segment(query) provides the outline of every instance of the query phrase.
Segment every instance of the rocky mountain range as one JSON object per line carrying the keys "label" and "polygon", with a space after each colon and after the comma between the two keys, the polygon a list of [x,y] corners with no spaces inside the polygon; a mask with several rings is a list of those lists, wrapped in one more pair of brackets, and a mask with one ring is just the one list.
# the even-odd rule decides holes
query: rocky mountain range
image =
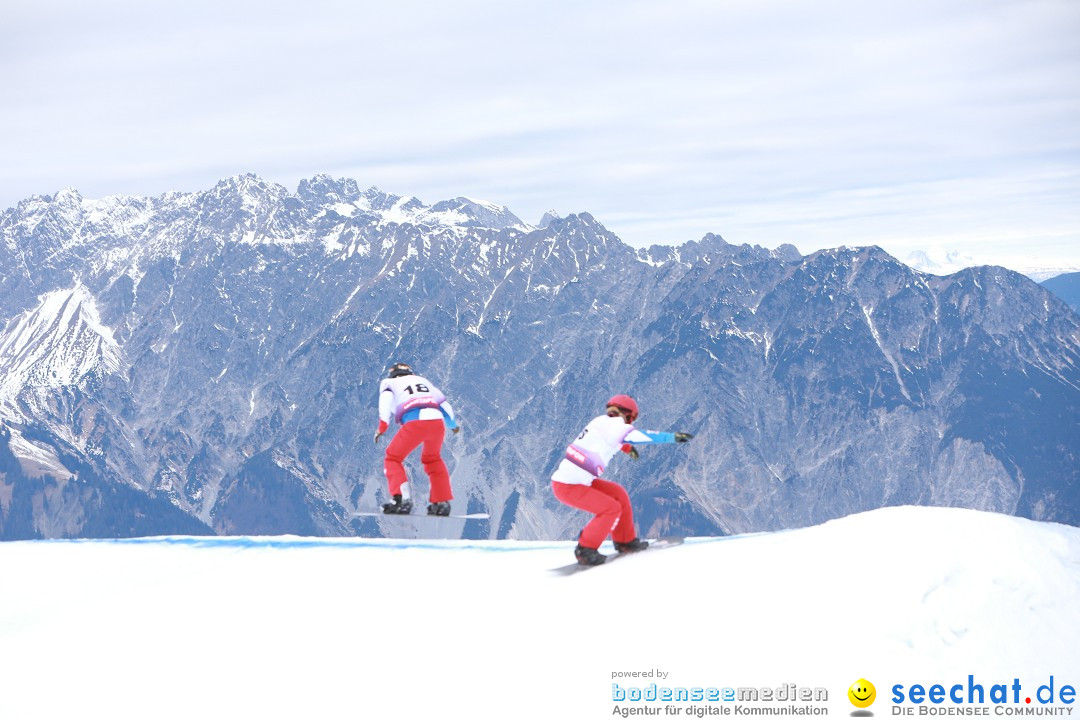
{"label": "rocky mountain range", "polygon": [[[721,534],[798,527],[867,509],[902,504],[961,506],[1080,525],[1080,316],[1045,288],[1003,267],[976,267],[943,277],[920,273],[876,248],[843,248],[812,253],[729,244],[716,234],[676,247],[630,248],[587,212],[526,224],[506,208],[461,197],[431,205],[324,175],[303,181],[295,192],[246,174],[201,192],[91,200],[73,190],[29,198],[0,214],[0,538],[115,536],[180,533],[572,538],[585,517],[553,500],[547,480],[568,442],[613,393],[631,392],[642,406],[640,428],[694,432],[693,443],[644,448],[641,460],[617,459],[609,475],[631,489],[641,533]],[[448,393],[463,427],[444,447],[459,510],[490,512],[491,521],[353,517],[386,499],[380,448],[373,443],[378,382],[393,361],[408,361]],[[428,486],[417,461],[410,461],[415,493],[422,499]]]}

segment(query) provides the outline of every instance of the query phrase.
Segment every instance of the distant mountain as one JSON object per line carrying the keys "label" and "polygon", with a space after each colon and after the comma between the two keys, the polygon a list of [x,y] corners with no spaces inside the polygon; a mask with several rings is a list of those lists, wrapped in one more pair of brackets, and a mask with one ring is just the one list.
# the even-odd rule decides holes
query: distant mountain
{"label": "distant mountain", "polygon": [[[925,273],[944,276],[952,274],[968,268],[984,265],[995,264],[962,252],[936,247],[925,250],[919,250],[909,253],[904,262],[915,269]],[[1042,282],[1049,278],[1078,270],[1076,263],[1060,262],[1055,263],[1030,259],[1022,264],[1014,265],[1009,264],[1009,268],[1037,282]]]}
{"label": "distant mountain", "polygon": [[1080,312],[1080,272],[1075,272],[1058,275],[1042,282],[1042,285],[1063,300],[1076,311]]}
{"label": "distant mountain", "polygon": [[[351,513],[376,506],[385,495],[380,448],[372,444],[378,383],[389,362],[406,359],[441,385],[460,412],[463,431],[446,442],[458,509],[489,511],[492,521],[469,523],[463,532],[476,537],[569,538],[584,518],[552,500],[548,478],[568,442],[614,392],[633,392],[642,406],[642,427],[694,432],[692,444],[646,448],[640,461],[617,460],[610,472],[632,490],[642,533],[715,534],[802,526],[888,504],[958,505],[1080,525],[1080,319],[1061,300],[1029,279],[999,267],[970,268],[942,278],[916,271],[876,248],[836,249],[803,256],[791,245],[772,250],[728,243],[716,234],[676,247],[630,248],[589,214],[545,215],[541,228],[525,224],[504,207],[462,197],[430,205],[323,175],[301,182],[296,192],[245,174],[201,192],[88,200],[73,190],[29,198],[0,215],[0,538],[185,533],[368,535],[403,531]],[[415,493],[422,498],[428,483],[414,463]]]}
{"label": "distant mountain", "polygon": [[939,275],[950,275],[959,271],[982,264],[969,255],[958,251],[950,251],[939,247],[935,247],[927,250],[917,250],[909,254],[905,260],[906,264],[919,271],[930,274]]}

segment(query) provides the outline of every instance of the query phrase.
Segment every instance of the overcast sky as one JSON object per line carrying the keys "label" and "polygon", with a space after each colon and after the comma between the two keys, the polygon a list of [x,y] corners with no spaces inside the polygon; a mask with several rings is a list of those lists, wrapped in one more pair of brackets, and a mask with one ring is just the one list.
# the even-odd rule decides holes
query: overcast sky
{"label": "overcast sky", "polygon": [[733,243],[793,244],[805,253],[824,247],[878,244],[902,259],[913,250],[939,246],[1005,265],[1029,256],[1035,262],[1080,264],[1080,3],[1075,0],[906,0],[902,2],[729,0],[635,2],[628,0],[306,2],[199,0],[181,2],[3,0],[0,14],[0,208],[71,186],[87,197],[206,190],[222,178],[250,171],[295,190],[300,179],[322,172],[430,203],[462,195],[501,203],[530,224],[551,208],[561,215],[587,210],[630,245],[686,242],[713,231]]}

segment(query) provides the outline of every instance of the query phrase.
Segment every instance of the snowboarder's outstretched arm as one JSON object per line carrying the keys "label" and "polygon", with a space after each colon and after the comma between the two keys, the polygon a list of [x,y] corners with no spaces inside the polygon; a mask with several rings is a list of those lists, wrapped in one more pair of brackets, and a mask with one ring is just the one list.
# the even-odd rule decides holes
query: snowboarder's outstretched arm
{"label": "snowboarder's outstretched arm", "polygon": [[663,443],[684,443],[693,438],[692,434],[681,432],[668,432],[642,431],[635,429],[624,438],[624,442],[632,444]]}
{"label": "snowboarder's outstretched arm", "polygon": [[634,428],[626,437],[622,446],[622,451],[630,456],[634,460],[639,459],[639,454],[634,445],[638,444],[681,443],[688,442],[694,435],[681,432],[669,432],[641,431]]}

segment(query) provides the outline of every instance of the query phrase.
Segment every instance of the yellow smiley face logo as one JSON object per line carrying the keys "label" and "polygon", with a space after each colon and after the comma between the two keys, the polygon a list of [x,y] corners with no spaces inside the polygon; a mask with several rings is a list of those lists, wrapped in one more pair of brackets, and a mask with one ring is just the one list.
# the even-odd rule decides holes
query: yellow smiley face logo
{"label": "yellow smiley face logo", "polygon": [[865,679],[860,679],[851,685],[848,691],[848,696],[852,704],[858,708],[865,708],[870,706],[876,698],[876,690],[873,684]]}

